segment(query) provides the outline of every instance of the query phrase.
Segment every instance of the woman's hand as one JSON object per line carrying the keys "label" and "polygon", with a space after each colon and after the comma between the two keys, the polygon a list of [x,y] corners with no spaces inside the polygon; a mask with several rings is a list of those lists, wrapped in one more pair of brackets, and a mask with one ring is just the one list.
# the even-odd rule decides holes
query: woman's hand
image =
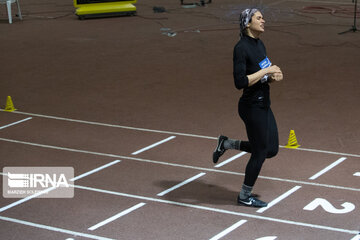
{"label": "woman's hand", "polygon": [[279,81],[283,80],[283,74],[281,70],[278,66],[274,65],[268,68],[267,69],[269,73],[270,77],[272,81]]}
{"label": "woman's hand", "polygon": [[273,65],[271,66],[267,68],[266,67],[267,73],[268,74],[270,74],[271,75],[275,73],[281,73],[281,69],[276,65]]}
{"label": "woman's hand", "polygon": [[282,72],[278,72],[273,74],[269,77],[274,81],[279,81],[283,80],[283,76]]}
{"label": "woman's hand", "polygon": [[266,75],[268,75],[270,78],[270,82],[275,81],[280,81],[284,78],[283,77],[281,70],[278,66],[274,65],[267,68],[262,69],[252,74],[248,75],[247,74],[248,80],[248,85],[249,87],[253,85],[259,81]]}

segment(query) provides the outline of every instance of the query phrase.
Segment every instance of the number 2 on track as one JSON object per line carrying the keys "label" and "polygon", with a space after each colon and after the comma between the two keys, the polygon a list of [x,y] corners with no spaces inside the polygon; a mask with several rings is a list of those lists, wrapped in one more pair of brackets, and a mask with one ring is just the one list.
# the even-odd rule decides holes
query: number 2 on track
{"label": "number 2 on track", "polygon": [[340,205],[344,208],[340,209],[335,208],[330,202],[329,202],[325,199],[321,198],[317,198],[303,208],[304,210],[311,211],[315,210],[316,208],[320,206],[327,212],[335,214],[343,214],[348,213],[354,210],[355,209],[355,205],[349,202],[345,202]]}

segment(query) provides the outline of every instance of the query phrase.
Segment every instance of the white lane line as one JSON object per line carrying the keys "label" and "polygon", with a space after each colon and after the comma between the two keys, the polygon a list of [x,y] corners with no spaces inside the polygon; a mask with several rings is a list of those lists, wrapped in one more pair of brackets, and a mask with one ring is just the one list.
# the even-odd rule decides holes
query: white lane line
{"label": "white lane line", "polygon": [[360,232],[358,235],[354,236],[351,240],[360,240]]}
{"label": "white lane line", "polygon": [[357,172],[352,175],[356,176],[360,176],[360,172]]}
{"label": "white lane line", "polygon": [[6,210],[11,208],[28,201],[39,196],[40,196],[53,190],[57,188],[55,186],[47,189],[43,190],[39,192],[29,196],[21,199],[8,205],[1,208],[0,207],[0,212],[2,212]]}
{"label": "white lane line", "polygon": [[29,120],[33,118],[32,117],[28,117],[28,118],[21,120],[18,121],[10,124],[4,125],[6,126],[1,126],[0,129],[1,130],[8,127],[21,123]]}
{"label": "white lane line", "polygon": [[[60,117],[46,115],[16,111],[10,113],[25,115],[38,117],[64,121],[75,122],[85,124],[101,126],[118,128],[132,130],[150,132],[156,133],[160,133],[174,135],[192,137],[201,138],[217,140],[219,138],[217,137],[212,137],[200,135],[184,133],[168,131],[159,130],[142,128],[133,127],[120,125],[109,124],[105,123],[88,121],[75,119]],[[0,109],[0,111],[8,113],[9,112],[3,111],[5,110]]]}
{"label": "white lane line", "polygon": [[168,193],[187,184],[201,177],[207,173],[201,173],[197,174],[197,175],[190,178],[174,186],[156,195],[159,196],[163,196]]}
{"label": "white lane line", "polygon": [[128,214],[133,211],[134,211],[139,208],[147,204],[145,203],[140,203],[136,205],[115,215],[93,226],[87,229],[92,231],[97,229],[98,228],[103,226],[119,218]]}
{"label": "white lane line", "polygon": [[307,223],[275,218],[262,216],[260,215],[250,214],[221,209],[192,204],[177,202],[163,199],[147,197],[136,195],[123,193],[112,191],[77,185],[73,185],[73,187],[80,189],[102,193],[118,196],[131,198],[135,199],[139,199],[143,201],[148,201],[167,204],[172,205],[186,207],[206,211],[231,215],[261,220],[274,222],[306,227],[331,231],[352,234],[354,235],[360,232],[357,230],[352,230],[332,227],[321,225]]}
{"label": "white lane line", "polygon": [[242,225],[248,221],[246,220],[240,220],[240,221],[236,223],[230,227],[221,232],[210,239],[211,240],[217,240],[223,237],[234,230]]}
{"label": "white lane line", "polygon": [[[47,193],[51,191],[56,189],[56,187],[51,187],[29,196],[21,199],[8,205],[1,208],[0,207],[0,212],[2,212],[9,209],[28,201],[32,199]],[[78,176],[71,179],[70,180],[70,181],[74,181],[84,177],[100,170],[110,166],[119,162],[121,161],[119,160],[115,160],[115,161],[88,172]],[[1,175],[8,175],[5,173],[1,173]]]}
{"label": "white lane line", "polygon": [[[50,149],[65,151],[80,153],[106,157],[118,158],[147,163],[158,164],[168,166],[184,168],[189,169],[193,169],[201,171],[213,172],[234,175],[240,176],[244,176],[245,174],[240,172],[236,172],[217,169],[200,167],[188,165],[173,163],[152,160],[125,156],[113,154],[96,152],[89,151],[77,149],[68,148],[49,145],[34,143],[15,140],[12,139],[0,138],[0,141],[4,141],[14,143]],[[291,179],[287,179],[274,177],[262,176],[260,175],[258,178],[270,180],[275,181],[292,183],[299,184],[336,189],[347,190],[351,191],[360,192],[360,188],[356,188],[325,184],[318,183],[312,182],[300,181]]]}
{"label": "white lane line", "polygon": [[299,148],[301,147],[294,149],[289,149],[284,146],[279,145],[280,148],[284,148],[290,150],[290,151],[293,150],[305,151],[312,152],[322,153],[334,155],[344,156],[351,157],[355,157],[360,158],[360,155],[358,154],[354,154],[344,153],[329,151],[315,149]]}
{"label": "white lane line", "polygon": [[71,179],[69,180],[71,181],[75,181],[82,178],[99,171],[103,169],[111,166],[122,161],[118,160],[115,160],[115,161],[109,163],[97,168],[82,174],[78,176]]}
{"label": "white lane line", "polygon": [[285,193],[275,199],[269,203],[267,207],[259,208],[261,209],[257,210],[258,213],[262,213],[268,209],[275,205],[284,199],[289,196],[296,191],[302,187],[300,186],[295,186],[295,187],[291,189]]}
{"label": "white lane line", "polygon": [[16,223],[33,227],[55,232],[59,232],[71,235],[72,236],[78,236],[87,238],[91,239],[102,240],[112,240],[112,239],[85,233],[77,232],[65,229],[59,228],[41,224],[35,223],[17,219],[1,216],[0,215],[0,220]]}
{"label": "white lane line", "polygon": [[343,157],[339,159],[327,167],[322,170],[311,177],[310,176],[309,180],[313,180],[317,178],[333,168],[348,158]]}
{"label": "white lane line", "polygon": [[248,152],[242,152],[238,154],[218,164],[213,167],[218,168],[223,166],[229,163],[238,158],[239,158],[247,153]]}
{"label": "white lane line", "polygon": [[136,155],[143,152],[155,147],[166,142],[171,140],[175,138],[175,136],[170,136],[172,137],[169,137],[165,139],[151,145],[141,149],[137,151],[132,153],[132,155]]}
{"label": "white lane line", "polygon": [[[124,129],[149,132],[157,133],[161,133],[173,135],[192,137],[208,139],[217,140],[218,138],[219,137],[215,137],[200,135],[184,133],[168,131],[159,130],[151,129],[139,128],[126,126],[110,124],[81,120],[52,116],[39,114],[22,112],[16,111],[10,113],[5,111],[2,109],[0,109],[0,112],[5,112],[9,114],[16,114],[32,116],[50,119],[65,121],[80,123],[85,124],[101,126],[108,127],[120,128]],[[297,148],[293,150],[316,152],[329,154],[336,155],[354,157],[360,158],[360,154],[354,154],[335,152],[322,150],[312,149],[301,148]],[[285,146],[279,145],[280,148],[285,148]]]}

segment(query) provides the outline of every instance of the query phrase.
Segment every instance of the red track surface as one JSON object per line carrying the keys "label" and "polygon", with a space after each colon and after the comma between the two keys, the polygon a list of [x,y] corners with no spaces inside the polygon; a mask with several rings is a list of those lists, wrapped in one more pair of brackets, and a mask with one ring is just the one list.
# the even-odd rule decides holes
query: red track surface
{"label": "red track surface", "polygon": [[[319,3],[283,1],[277,2],[264,1],[267,29],[263,37],[270,59],[284,70],[285,81],[272,85],[272,107],[277,119],[281,145],[286,144],[290,129],[294,129],[301,147],[295,150],[281,148],[278,156],[266,162],[254,190],[264,200],[270,202],[283,195],[282,200],[262,212],[255,209],[236,205],[236,197],[241,186],[248,154],[219,167],[213,166],[211,157],[218,134],[224,134],[234,138],[244,138],[245,130],[236,112],[237,102],[240,93],[235,90],[232,80],[232,49],[238,37],[237,24],[232,24],[241,8],[248,5],[228,0],[216,1],[204,8],[182,9],[177,1],[151,0],[137,4],[138,16],[97,19],[80,21],[73,15],[71,3],[31,1],[21,3],[24,20],[8,25],[4,11],[0,22],[1,64],[0,100],[11,96],[18,111],[11,113],[0,111],[0,167],[19,166],[66,166],[74,168],[76,177],[108,164],[112,165],[76,180],[75,197],[70,199],[32,199],[19,203],[17,199],[0,197],[0,239],[219,239],[222,232],[222,239],[359,239],[360,221],[360,177],[356,173],[360,172],[360,137],[359,82],[360,40],[359,33],[337,34],[351,27],[351,18],[337,17],[329,14],[299,13],[303,7]],[[93,230],[88,229],[134,206],[136,209]],[[175,138],[135,155],[131,154],[171,136]],[[317,177],[310,178],[341,158],[346,158],[340,163]],[[153,13],[152,6],[165,6],[167,13]],[[239,153],[227,151],[220,163]],[[174,37],[165,36],[163,27],[177,33]],[[27,121],[6,127],[2,127],[30,117]],[[179,187],[160,196],[158,194],[175,186]],[[287,197],[282,194],[294,190]],[[195,176],[192,182],[183,183]]]}

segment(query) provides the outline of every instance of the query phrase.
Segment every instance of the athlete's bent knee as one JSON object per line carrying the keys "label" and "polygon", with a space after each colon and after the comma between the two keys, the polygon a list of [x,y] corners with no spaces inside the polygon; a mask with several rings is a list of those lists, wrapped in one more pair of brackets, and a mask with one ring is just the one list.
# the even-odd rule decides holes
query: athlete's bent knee
{"label": "athlete's bent knee", "polygon": [[271,158],[275,157],[278,153],[279,149],[279,147],[275,147],[275,148],[270,149],[267,154],[267,158]]}

